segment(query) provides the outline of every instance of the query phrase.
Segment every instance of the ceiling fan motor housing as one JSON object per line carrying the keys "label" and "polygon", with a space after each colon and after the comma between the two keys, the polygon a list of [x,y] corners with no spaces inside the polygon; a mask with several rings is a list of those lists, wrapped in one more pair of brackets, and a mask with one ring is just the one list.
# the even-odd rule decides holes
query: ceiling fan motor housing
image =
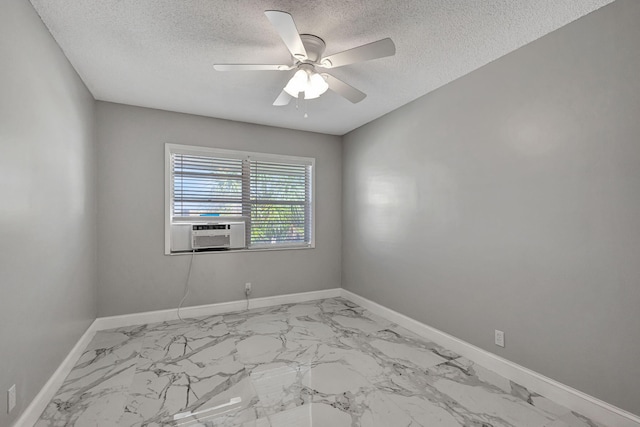
{"label": "ceiling fan motor housing", "polygon": [[325,42],[321,38],[314,35],[308,34],[301,34],[300,37],[307,53],[307,57],[306,61],[301,58],[295,58],[304,62],[308,62],[319,63],[325,50],[326,46]]}

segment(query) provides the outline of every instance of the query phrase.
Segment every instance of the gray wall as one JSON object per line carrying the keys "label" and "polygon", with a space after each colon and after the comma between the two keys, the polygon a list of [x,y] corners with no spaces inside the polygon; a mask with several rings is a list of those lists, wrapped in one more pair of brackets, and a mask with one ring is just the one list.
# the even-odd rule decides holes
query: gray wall
{"label": "gray wall", "polygon": [[[636,414],[640,414],[640,154],[640,1],[619,0],[438,90],[345,136],[343,152],[343,286],[347,289]],[[506,331],[506,349],[493,345],[493,329]]]}
{"label": "gray wall", "polygon": [[[29,2],[25,0],[0,1],[0,195],[0,314],[0,425],[7,426],[15,421],[66,356],[96,315],[96,245],[95,150],[93,136],[93,99],[41,21]],[[17,407],[9,416],[6,412],[6,390],[13,384],[17,385]]]}
{"label": "gray wall", "polygon": [[182,296],[190,255],[164,256],[164,144],[168,142],[182,144],[312,157],[316,157],[316,249],[302,250],[199,254],[195,256],[191,280],[191,293],[184,306],[205,304],[244,299],[244,282],[253,283],[253,297],[259,297],[340,287],[341,279],[341,142],[339,137],[222,120],[102,102],[96,105],[98,152],[98,190],[99,316],[105,316],[161,309],[176,308]]}

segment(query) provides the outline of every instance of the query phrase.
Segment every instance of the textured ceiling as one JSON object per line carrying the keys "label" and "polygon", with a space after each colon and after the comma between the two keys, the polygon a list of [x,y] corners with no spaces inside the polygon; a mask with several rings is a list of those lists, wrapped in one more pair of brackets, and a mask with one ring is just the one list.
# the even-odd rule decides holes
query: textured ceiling
{"label": "textured ceiling", "polygon": [[[341,135],[395,109],[608,3],[613,0],[361,0],[271,1],[247,0],[30,0],[46,25],[96,99],[160,109],[317,132]],[[295,108],[295,101],[284,107],[271,106],[293,71],[221,72],[213,71],[213,63],[291,63],[290,54],[263,12],[269,9],[286,11],[292,14],[300,32],[314,34],[326,40],[327,55],[391,36],[396,45],[396,56],[332,69],[334,75],[369,95],[364,101],[354,105],[330,91],[318,99],[307,101],[308,118]]]}

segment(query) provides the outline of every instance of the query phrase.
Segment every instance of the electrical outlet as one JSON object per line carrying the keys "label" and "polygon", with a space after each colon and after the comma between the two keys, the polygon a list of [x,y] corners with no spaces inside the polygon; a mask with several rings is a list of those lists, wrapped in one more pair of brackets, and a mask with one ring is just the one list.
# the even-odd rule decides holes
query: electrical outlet
{"label": "electrical outlet", "polygon": [[14,383],[7,391],[7,413],[11,412],[14,408],[16,405],[16,386]]}
{"label": "electrical outlet", "polygon": [[505,336],[504,332],[499,330],[495,330],[495,344],[501,347],[505,347]]}
{"label": "electrical outlet", "polygon": [[245,283],[245,294],[247,297],[251,294],[252,290],[252,284],[250,282],[246,282],[248,283]]}

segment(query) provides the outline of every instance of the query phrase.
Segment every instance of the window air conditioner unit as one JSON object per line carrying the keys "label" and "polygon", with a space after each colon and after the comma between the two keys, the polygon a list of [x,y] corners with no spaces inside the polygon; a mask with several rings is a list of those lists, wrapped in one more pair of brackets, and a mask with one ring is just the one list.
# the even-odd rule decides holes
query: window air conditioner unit
{"label": "window air conditioner unit", "polygon": [[219,222],[221,223],[191,224],[191,250],[212,249],[225,249],[234,248],[240,246],[244,247],[244,222]]}

